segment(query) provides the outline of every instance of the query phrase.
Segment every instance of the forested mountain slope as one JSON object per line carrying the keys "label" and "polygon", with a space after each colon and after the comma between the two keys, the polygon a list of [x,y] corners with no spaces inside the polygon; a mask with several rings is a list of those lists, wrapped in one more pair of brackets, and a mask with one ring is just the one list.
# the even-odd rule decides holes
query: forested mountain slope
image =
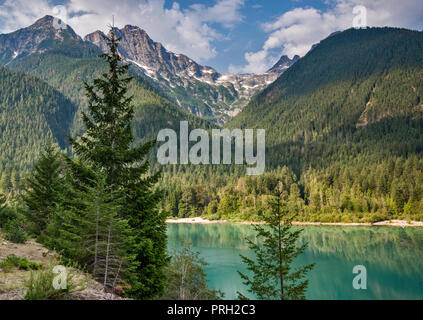
{"label": "forested mountain slope", "polygon": [[351,29],[332,36],[322,41],[312,50],[289,69],[274,83],[266,89],[235,118],[227,126],[232,127],[265,128],[266,132],[267,158],[272,166],[279,165],[288,165],[299,172],[310,164],[314,167],[326,167],[338,162],[345,164],[360,161],[368,163],[384,160],[388,157],[400,156],[407,157],[413,154],[421,155],[423,148],[423,33],[403,29],[383,28],[370,28],[358,30]]}
{"label": "forested mountain slope", "polygon": [[[2,68],[1,101],[1,121],[0,177],[6,175],[5,182],[0,184],[10,185],[9,180],[12,175],[19,176],[17,172],[28,169],[49,136],[63,148],[67,146],[66,134],[74,135],[83,131],[81,120],[81,112],[87,108],[84,82],[92,83],[93,79],[102,75],[108,67],[99,56],[102,52],[92,45],[81,40],[69,27],[63,30],[54,30],[50,16],[40,20],[30,28],[36,37],[31,38],[29,32],[17,32],[7,35],[1,35],[0,44],[13,44],[15,49],[23,48],[9,60],[4,60],[7,68]],[[186,120],[193,127],[209,128],[212,124],[205,120],[199,118],[171,102],[145,80],[133,73],[135,77],[129,86],[129,94],[134,96],[133,103],[135,108],[134,129],[137,144],[149,140],[154,140],[159,130],[167,128],[179,129],[179,121]]]}
{"label": "forested mountain slope", "polygon": [[[292,175],[276,168],[286,166],[296,174],[290,182],[284,182],[295,206],[299,207],[300,219],[307,221],[355,222],[376,221],[395,218],[422,219],[423,205],[423,48],[423,33],[404,29],[382,28],[370,28],[358,30],[352,29],[333,35],[322,41],[259,95],[238,115],[226,125],[230,128],[266,128],[266,150],[267,174],[257,177],[240,178],[221,185],[217,179],[208,179],[208,186],[216,181],[217,189],[205,203],[203,212],[214,218],[232,218],[244,220],[260,220],[261,213],[267,211],[266,196],[280,179]],[[208,187],[197,187],[198,191],[182,190],[178,206],[198,209],[197,200]],[[186,211],[176,210],[177,214],[182,215]],[[169,208],[176,207],[169,203]]]}
{"label": "forested mountain slope", "polygon": [[56,142],[63,148],[68,147],[66,136],[70,130],[77,107],[61,93],[39,79],[25,74],[0,67],[0,172],[11,174],[12,169],[28,169],[36,158],[42,146],[50,139]]}
{"label": "forested mountain slope", "polygon": [[[84,81],[90,83],[95,78],[100,76],[106,70],[106,66],[100,57],[70,57],[65,54],[49,53],[44,53],[40,54],[34,54],[23,59],[12,62],[8,68],[18,69],[27,72],[44,80],[61,92],[71,100],[78,106],[78,110],[75,116],[71,129],[72,134],[79,133],[83,130],[80,115],[81,111],[86,109],[87,105],[85,94]],[[139,142],[155,138],[159,130],[165,128],[179,128],[179,120],[188,120],[193,127],[209,127],[210,123],[197,117],[178,107],[162,96],[142,78],[136,76],[130,85],[129,94],[134,96],[135,116],[134,125],[136,138]]]}

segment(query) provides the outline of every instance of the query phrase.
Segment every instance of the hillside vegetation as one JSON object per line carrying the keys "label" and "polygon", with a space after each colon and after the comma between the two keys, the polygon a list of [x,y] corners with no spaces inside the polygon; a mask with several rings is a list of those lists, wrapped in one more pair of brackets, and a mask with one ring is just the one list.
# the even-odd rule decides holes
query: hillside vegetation
{"label": "hillside vegetation", "polygon": [[70,128],[77,108],[69,99],[43,81],[20,72],[10,71],[0,66],[0,170],[1,174],[0,186],[3,190],[11,188],[19,179],[20,171],[29,169],[40,152],[42,145],[51,139],[58,143],[63,149],[68,146],[66,135]]}
{"label": "hillside vegetation", "polygon": [[375,221],[395,218],[422,219],[423,205],[423,101],[423,33],[403,29],[383,28],[370,28],[362,30],[351,29],[332,36],[322,41],[260,94],[238,115],[227,124],[227,128],[258,128],[266,130],[266,158],[268,174],[261,177],[241,177],[242,173],[223,179],[217,174],[206,176],[196,170],[186,177],[182,186],[176,183],[169,191],[170,197],[165,205],[176,215],[184,216],[202,212],[216,218],[229,218],[243,220],[260,220],[261,213],[268,209],[266,199],[279,179],[287,180],[286,188],[292,188],[293,198],[302,205],[300,219],[315,221]]}
{"label": "hillside vegetation", "polygon": [[[382,28],[370,28],[359,30],[351,29],[331,36],[317,44],[310,52],[291,67],[274,83],[255,97],[247,107],[227,124],[227,128],[266,128],[266,168],[268,173],[262,177],[244,177],[244,168],[224,166],[161,166],[153,163],[153,169],[165,169],[162,181],[166,195],[162,205],[172,216],[182,217],[204,215],[215,218],[227,218],[239,220],[260,220],[261,214],[267,210],[266,198],[279,179],[286,180],[286,188],[292,188],[293,198],[301,207],[300,219],[315,221],[376,221],[396,218],[421,220],[423,209],[423,166],[422,162],[423,142],[423,33],[404,29]],[[72,135],[82,132],[81,112],[87,108],[83,81],[89,81],[105,72],[105,65],[93,47],[75,40],[71,50],[63,50],[71,44],[50,43],[49,50],[13,60],[8,67],[32,74],[47,88],[62,98],[50,110],[57,110],[62,130],[46,120],[46,134],[65,146],[64,132],[67,127]],[[161,128],[172,128],[178,131],[179,121],[188,120],[191,128],[211,128],[212,124],[185,111],[168,100],[144,79],[137,76],[129,85],[128,93],[134,96],[134,128],[136,144],[154,139]],[[2,178],[3,193],[19,183],[19,168],[27,168],[40,148],[29,147],[45,140],[38,133],[21,140],[29,126],[20,132],[16,123],[8,121],[8,141],[29,141],[29,146],[4,143]],[[31,117],[37,128],[44,128],[35,117]],[[25,93],[20,100],[36,99]],[[8,103],[8,110],[16,109],[15,105]],[[36,151],[21,152],[25,148]],[[6,90],[7,95],[14,91]],[[151,157],[154,163],[154,151]]]}
{"label": "hillside vegetation", "polygon": [[298,172],[309,165],[320,168],[332,165],[336,162],[352,164],[359,162],[370,163],[397,156],[407,157],[411,154],[419,154],[423,151],[422,127],[423,103],[421,98],[423,94],[423,33],[406,30],[387,28],[383,29],[373,28],[362,30],[352,29],[325,39],[295,64],[274,83],[265,90],[241,113],[229,123],[228,127],[262,128],[266,129],[267,158],[270,166],[286,164]]}
{"label": "hillside vegetation", "polygon": [[[84,82],[90,82],[104,73],[108,67],[98,55],[102,52],[86,44],[68,38],[66,42],[46,41],[42,44],[45,52],[28,55],[12,61],[5,68],[1,67],[0,116],[0,131],[2,139],[0,143],[0,192],[8,194],[19,187],[21,177],[31,168],[43,145],[50,139],[59,144],[62,149],[68,148],[67,134],[74,136],[83,132],[81,112],[87,110]],[[179,129],[179,121],[185,120],[189,122],[191,127],[210,128],[212,124],[189,113],[171,102],[145,80],[137,76],[129,85],[128,94],[134,97],[133,101],[135,108],[134,125],[135,143],[138,144],[155,139],[159,130],[167,128]]]}

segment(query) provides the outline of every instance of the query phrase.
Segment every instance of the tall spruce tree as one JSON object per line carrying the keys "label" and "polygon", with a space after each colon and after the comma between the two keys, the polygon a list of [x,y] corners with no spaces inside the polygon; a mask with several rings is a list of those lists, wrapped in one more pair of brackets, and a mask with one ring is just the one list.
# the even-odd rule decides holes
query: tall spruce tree
{"label": "tall spruce tree", "polygon": [[[306,275],[314,266],[314,264],[307,265],[293,270],[291,265],[296,257],[303,253],[308,244],[296,245],[302,230],[297,228],[293,229],[292,222],[297,214],[289,211],[287,201],[288,199],[287,192],[283,190],[283,184],[280,182],[276,188],[272,199],[270,203],[271,208],[271,212],[264,215],[264,219],[267,224],[262,226],[258,225],[253,226],[257,232],[257,242],[247,239],[250,249],[255,253],[255,260],[241,255],[242,262],[247,265],[247,269],[252,273],[251,277],[243,273],[238,271],[245,285],[249,287],[248,291],[253,294],[259,299],[274,300],[274,299],[287,300],[298,300],[305,299],[305,294],[308,284],[308,280],[303,279]],[[242,293],[238,293],[240,299],[248,299]]]}
{"label": "tall spruce tree", "polygon": [[[158,205],[162,197],[162,192],[153,189],[159,178],[159,173],[149,174],[149,163],[146,158],[154,143],[153,141],[137,147],[133,146],[134,139],[131,122],[134,116],[134,108],[132,104],[132,97],[127,97],[127,87],[132,78],[127,75],[128,65],[123,64],[118,51],[118,40],[112,27],[109,34],[106,38],[110,52],[101,55],[109,64],[108,72],[104,73],[101,78],[94,79],[93,85],[85,84],[89,104],[87,113],[82,115],[86,130],[85,134],[74,139],[70,139],[75,155],[84,162],[101,170],[106,176],[106,181],[112,194],[117,191],[122,195],[123,202],[118,216],[128,221],[134,240],[128,252],[134,258],[127,268],[131,275],[124,279],[130,283],[130,294],[134,297],[142,299],[152,298],[161,294],[165,287],[166,278],[164,272],[164,268],[169,260],[166,254],[166,213],[158,210]],[[82,169],[78,168],[75,175],[86,181]]]}
{"label": "tall spruce tree", "polygon": [[62,166],[61,153],[57,146],[50,142],[43,149],[40,154],[39,159],[35,164],[31,174],[27,177],[22,198],[25,205],[24,213],[30,224],[30,231],[39,236],[43,235],[50,220],[53,209],[58,200],[61,191],[62,181]]}

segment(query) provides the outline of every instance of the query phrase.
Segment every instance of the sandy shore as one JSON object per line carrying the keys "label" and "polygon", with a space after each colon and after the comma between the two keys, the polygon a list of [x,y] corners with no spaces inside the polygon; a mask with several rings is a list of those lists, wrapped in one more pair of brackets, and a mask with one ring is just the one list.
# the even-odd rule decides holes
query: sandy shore
{"label": "sandy shore", "polygon": [[[335,223],[313,222],[295,222],[292,224],[299,225],[327,226],[382,226],[407,227],[423,227],[423,222],[416,221],[396,220],[390,220],[388,221],[384,221],[373,223]],[[231,221],[223,220],[209,220],[198,217],[194,218],[187,218],[169,219],[165,221],[168,223],[183,223],[204,224],[227,223]],[[251,225],[252,224],[263,224],[263,222],[233,222],[235,223]]]}
{"label": "sandy shore", "polygon": [[172,219],[168,219],[167,218],[166,223],[176,223],[176,224],[180,223],[184,223],[203,224],[207,224],[222,223],[226,223],[229,221],[225,220],[210,220],[204,219],[200,217],[196,217],[194,218],[184,218]]}

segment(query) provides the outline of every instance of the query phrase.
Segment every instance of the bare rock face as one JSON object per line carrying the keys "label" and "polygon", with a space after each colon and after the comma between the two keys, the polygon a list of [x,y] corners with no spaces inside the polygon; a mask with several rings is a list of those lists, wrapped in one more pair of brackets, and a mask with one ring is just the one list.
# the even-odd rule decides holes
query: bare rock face
{"label": "bare rock face", "polygon": [[84,40],[89,42],[100,48],[103,52],[106,52],[107,50],[107,44],[104,38],[104,33],[100,31],[96,31],[84,37]]}
{"label": "bare rock face", "polygon": [[70,26],[65,25],[61,28],[54,28],[54,18],[51,16],[45,16],[30,26],[8,34],[0,34],[0,60],[1,64],[5,65],[16,58],[38,52],[42,52],[47,41],[65,41],[69,39],[75,40],[82,43],[82,40],[74,31]]}
{"label": "bare rock face", "polygon": [[[121,29],[115,28],[116,35],[120,38],[119,52],[124,59],[136,66],[145,75],[160,84],[161,88],[180,105],[200,116],[208,117],[218,123],[223,123],[230,117],[236,115],[248,102],[255,93],[274,81],[288,68],[299,59],[298,55],[291,60],[286,56],[282,57],[274,67],[262,74],[222,74],[208,66],[202,66],[183,54],[176,54],[167,50],[161,43],[154,42],[143,29],[135,26],[128,25]],[[103,51],[107,50],[105,36],[100,30],[86,36],[84,40],[93,44]],[[185,104],[187,100],[198,100],[198,106]],[[202,105],[204,108],[197,107]]]}
{"label": "bare rock face", "polygon": [[287,56],[285,55],[280,58],[280,60],[267,72],[272,72],[274,73],[281,74],[300,58],[298,55],[295,55],[292,60]]}

